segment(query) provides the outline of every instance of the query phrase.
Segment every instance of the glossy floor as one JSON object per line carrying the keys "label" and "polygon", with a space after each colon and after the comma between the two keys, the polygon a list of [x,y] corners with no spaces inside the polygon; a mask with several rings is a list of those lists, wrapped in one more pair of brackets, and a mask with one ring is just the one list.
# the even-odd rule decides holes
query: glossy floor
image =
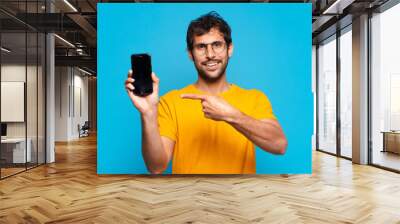
{"label": "glossy floor", "polygon": [[101,176],[96,175],[96,139],[94,136],[65,144],[56,144],[56,163],[39,167],[0,181],[0,223],[178,223],[354,223],[400,223],[400,175],[369,166],[354,165],[349,161],[318,152],[313,153],[313,175],[284,175],[264,176],[260,175],[242,176],[238,175],[218,176],[136,176],[131,175]]}

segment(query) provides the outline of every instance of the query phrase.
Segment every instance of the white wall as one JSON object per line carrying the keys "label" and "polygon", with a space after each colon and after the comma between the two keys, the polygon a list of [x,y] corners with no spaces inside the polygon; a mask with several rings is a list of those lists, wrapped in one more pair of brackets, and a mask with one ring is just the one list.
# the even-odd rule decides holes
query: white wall
{"label": "white wall", "polygon": [[[79,133],[78,132],[78,124],[83,125],[85,121],[88,121],[88,78],[86,75],[84,78],[78,70],[73,70],[75,71],[74,80],[74,93],[75,95],[73,96],[74,100],[74,106],[72,116],[73,114],[72,125],[72,130],[71,134],[75,137],[78,137]],[[79,72],[77,76],[76,74],[77,71]]]}
{"label": "white wall", "polygon": [[[36,66],[28,66],[17,64],[5,64],[1,66],[1,81],[11,81],[26,82],[25,77],[27,68],[28,79],[28,83],[31,88],[27,88],[27,104],[28,110],[27,108],[28,132],[28,137],[30,137],[29,134],[34,132],[36,137],[36,122],[37,118],[36,109],[37,105],[36,92],[36,80],[32,77],[35,76],[36,78]],[[7,122],[7,137],[25,137],[25,122]],[[0,108],[3,110],[7,110],[9,108]]]}
{"label": "white wall", "polygon": [[68,102],[69,98],[68,94],[70,82],[69,69],[66,67],[56,67],[55,70],[55,141],[67,141],[69,137],[68,136],[68,131],[69,127],[68,124],[69,110],[68,112],[69,104]]}
{"label": "white wall", "polygon": [[[26,73],[25,69],[25,63],[24,65],[14,64],[5,64],[1,66],[1,81],[11,81],[26,82],[25,77]],[[25,123],[23,122],[7,122],[7,136],[10,137],[25,137]],[[7,108],[1,108],[1,110],[7,110]],[[28,70],[32,69],[28,67]],[[5,97],[7,96],[3,96],[1,97]]]}
{"label": "white wall", "polygon": [[314,44],[312,47],[312,84],[313,102],[314,107],[313,112],[313,119],[314,123],[312,139],[312,149],[315,150],[316,148],[316,112],[317,114],[316,105],[316,83],[316,47]]}
{"label": "white wall", "polygon": [[[41,66],[31,65],[25,66],[25,64],[11,63],[9,64],[3,64],[1,67],[1,81],[8,82],[24,82],[26,85],[26,108],[25,106],[25,102],[22,108],[22,113],[26,112],[27,120],[20,122],[7,122],[7,137],[12,138],[24,138],[26,134],[30,143],[31,152],[33,162],[36,162],[36,158],[39,158],[39,163],[44,163],[44,133],[45,135],[44,127],[45,123],[44,118],[44,86],[42,68]],[[11,110],[11,108],[2,107],[1,110]],[[7,96],[3,94],[2,98]],[[38,152],[40,156],[36,156]],[[12,113],[14,111],[7,111]]]}
{"label": "white wall", "polygon": [[83,125],[88,119],[88,77],[75,68],[69,67],[56,67],[55,100],[55,121],[56,125],[55,138],[56,141],[68,141],[79,138],[78,128],[78,124]]}

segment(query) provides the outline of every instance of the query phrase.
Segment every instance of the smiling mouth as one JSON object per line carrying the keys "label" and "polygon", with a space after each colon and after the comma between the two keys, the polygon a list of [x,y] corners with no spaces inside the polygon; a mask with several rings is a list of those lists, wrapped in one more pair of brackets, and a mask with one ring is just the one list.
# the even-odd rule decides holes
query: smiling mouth
{"label": "smiling mouth", "polygon": [[215,70],[220,62],[218,61],[210,61],[202,64],[208,69],[206,70]]}

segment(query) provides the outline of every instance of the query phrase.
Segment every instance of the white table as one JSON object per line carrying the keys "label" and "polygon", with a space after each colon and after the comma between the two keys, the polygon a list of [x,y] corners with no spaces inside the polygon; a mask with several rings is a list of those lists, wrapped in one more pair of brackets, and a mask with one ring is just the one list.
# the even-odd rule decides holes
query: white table
{"label": "white table", "polygon": [[32,142],[30,138],[27,138],[27,143],[26,152],[25,149],[25,144],[26,146],[25,138],[8,138],[4,139],[1,139],[1,141],[2,147],[6,146],[7,147],[13,147],[13,158],[12,162],[15,163],[20,163],[31,162],[31,146]]}

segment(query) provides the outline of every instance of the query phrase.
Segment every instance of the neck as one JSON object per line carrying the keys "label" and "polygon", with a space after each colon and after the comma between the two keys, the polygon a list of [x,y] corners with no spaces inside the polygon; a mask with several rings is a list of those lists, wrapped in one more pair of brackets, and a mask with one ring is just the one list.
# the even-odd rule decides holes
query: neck
{"label": "neck", "polygon": [[211,82],[209,82],[205,80],[200,77],[199,78],[194,85],[196,88],[202,91],[212,94],[216,95],[228,90],[230,88],[228,83],[225,77],[225,75],[224,74],[221,78],[215,81]]}

